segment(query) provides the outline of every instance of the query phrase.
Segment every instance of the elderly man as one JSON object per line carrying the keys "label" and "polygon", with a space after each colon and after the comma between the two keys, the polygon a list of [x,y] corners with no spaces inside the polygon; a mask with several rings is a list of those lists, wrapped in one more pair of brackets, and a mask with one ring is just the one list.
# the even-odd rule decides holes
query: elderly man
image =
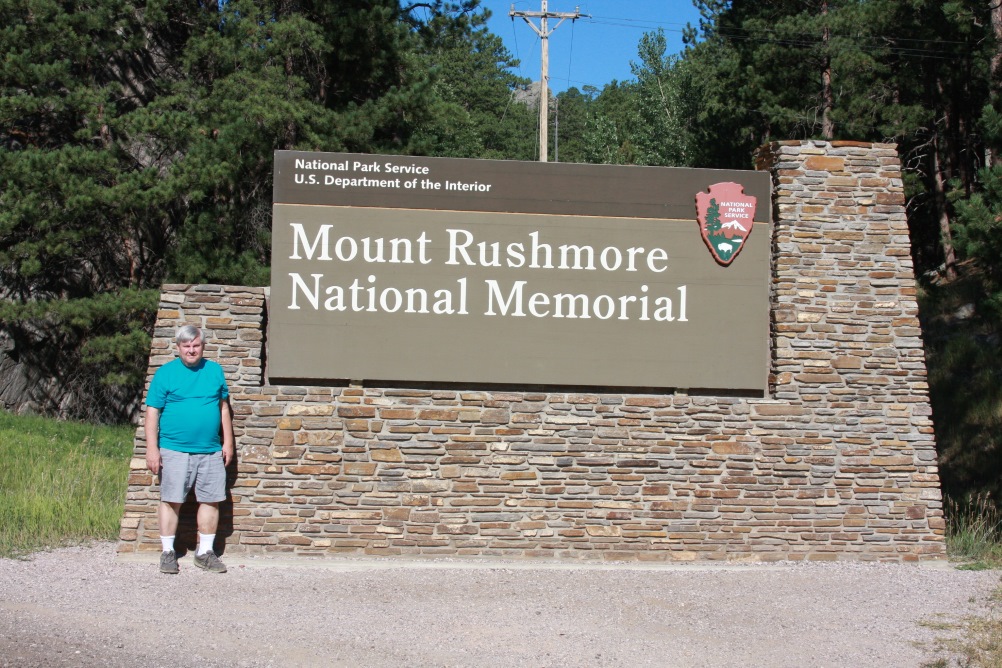
{"label": "elderly man", "polygon": [[162,545],[160,572],[174,574],[179,571],[174,544],[180,508],[193,486],[198,502],[197,519],[199,542],[194,561],[195,565],[210,572],[224,573],[227,569],[214,552],[213,546],[219,518],[219,503],[225,499],[225,467],[234,457],[234,442],[228,390],[221,365],[204,358],[204,334],[198,327],[187,325],[179,329],[176,336],[178,358],[162,366],[155,374],[147,394],[145,432],[147,444],[146,463],[151,473],[160,475],[161,499],[158,510],[159,529]]}

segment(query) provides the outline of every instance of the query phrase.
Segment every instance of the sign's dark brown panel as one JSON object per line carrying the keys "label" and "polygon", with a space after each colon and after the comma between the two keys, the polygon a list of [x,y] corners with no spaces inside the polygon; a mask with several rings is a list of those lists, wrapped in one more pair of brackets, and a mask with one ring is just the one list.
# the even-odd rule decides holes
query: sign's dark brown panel
{"label": "sign's dark brown panel", "polygon": [[[425,382],[685,388],[765,391],[768,383],[769,175],[751,172],[291,152],[276,153],[268,373],[273,378],[313,380],[357,379]],[[717,202],[697,220],[696,196],[716,184],[738,184],[713,191],[743,193],[743,201]],[[724,266],[705,238],[723,245],[729,264]],[[706,237],[707,223],[721,236]]]}

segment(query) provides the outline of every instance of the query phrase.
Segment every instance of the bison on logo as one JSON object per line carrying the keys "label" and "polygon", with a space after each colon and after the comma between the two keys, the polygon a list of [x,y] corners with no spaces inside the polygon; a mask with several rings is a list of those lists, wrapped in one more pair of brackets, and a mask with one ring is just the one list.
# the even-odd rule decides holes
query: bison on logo
{"label": "bison on logo", "polygon": [[696,193],[697,220],[702,237],[716,261],[723,266],[727,266],[736,258],[752,230],[757,198],[743,194],[743,185],[731,182],[725,182],[710,185],[707,192]]}

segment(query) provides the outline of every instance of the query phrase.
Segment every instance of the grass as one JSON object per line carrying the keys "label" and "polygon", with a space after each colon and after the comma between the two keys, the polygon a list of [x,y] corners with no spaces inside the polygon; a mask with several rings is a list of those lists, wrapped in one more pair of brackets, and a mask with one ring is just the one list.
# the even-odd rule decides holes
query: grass
{"label": "grass", "polygon": [[19,557],[34,551],[95,540],[110,540],[117,536],[123,510],[129,462],[133,445],[134,428],[130,426],[99,426],[32,416],[19,416],[0,410],[0,557]]}
{"label": "grass", "polygon": [[[945,505],[947,524],[947,548],[951,559],[959,564],[957,568],[971,570],[1002,569],[1002,514],[986,494],[979,494],[960,501],[947,498]],[[940,620],[924,623],[927,627],[950,632],[954,636],[938,640],[935,649],[940,656],[930,662],[921,665],[926,668],[1002,668],[1002,585],[989,597],[987,614],[979,617],[967,617],[957,621]]]}
{"label": "grass", "polygon": [[960,568],[971,570],[978,570],[990,568],[1002,568],[1002,513],[992,502],[987,494],[978,494],[959,501],[947,497],[945,503],[945,513],[947,521],[947,548],[951,559],[960,563]]}

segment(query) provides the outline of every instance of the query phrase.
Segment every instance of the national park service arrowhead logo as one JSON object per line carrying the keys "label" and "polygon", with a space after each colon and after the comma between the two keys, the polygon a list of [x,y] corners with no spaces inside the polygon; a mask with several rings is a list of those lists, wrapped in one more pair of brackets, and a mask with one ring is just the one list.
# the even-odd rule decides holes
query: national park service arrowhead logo
{"label": "national park service arrowhead logo", "polygon": [[743,194],[743,185],[731,182],[723,182],[709,186],[708,192],[701,192],[696,194],[697,221],[699,225],[702,238],[716,261],[723,266],[729,265],[738,255],[752,230],[757,198]]}

